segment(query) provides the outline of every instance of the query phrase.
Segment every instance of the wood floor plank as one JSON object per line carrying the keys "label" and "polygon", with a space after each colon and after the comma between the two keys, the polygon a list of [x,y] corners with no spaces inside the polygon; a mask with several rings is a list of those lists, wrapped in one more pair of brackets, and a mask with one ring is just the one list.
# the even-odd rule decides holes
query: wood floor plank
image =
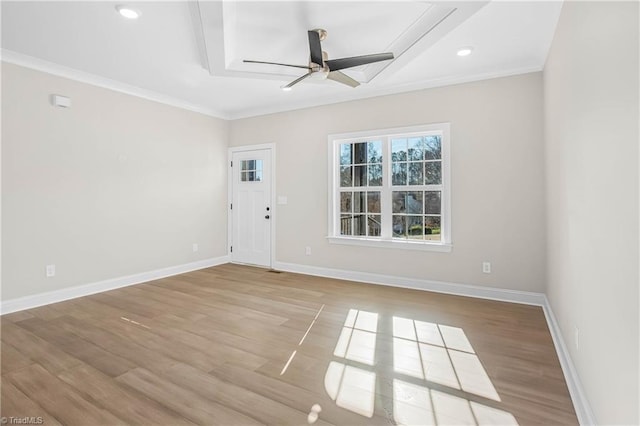
{"label": "wood floor plank", "polygon": [[133,363],[137,366],[143,366],[154,371],[162,371],[168,369],[176,360],[157,353],[134,341],[83,321],[79,321],[71,317],[60,317],[54,321],[57,326],[74,333],[112,353],[117,355]]}
{"label": "wood floor plank", "polygon": [[2,323],[2,340],[13,346],[18,352],[22,353],[25,357],[29,358],[43,366],[47,370],[55,374],[61,371],[75,366],[81,363],[81,361],[73,357],[54,345],[50,344],[37,336],[13,323]]}
{"label": "wood floor plank", "polygon": [[34,318],[19,322],[21,327],[27,330],[50,343],[60,348],[65,352],[91,366],[113,377],[122,374],[130,369],[135,368],[136,365],[125,359],[105,350],[73,333],[58,326],[52,322],[42,320],[38,318]]}
{"label": "wood floor plank", "polygon": [[83,398],[69,386],[39,365],[36,364],[5,376],[5,380],[7,379],[31,399],[35,401],[63,424],[70,425],[86,425],[90,424],[101,425],[123,425],[127,422],[116,417],[106,410]]}
{"label": "wood floor plank", "polygon": [[0,416],[4,418],[21,418],[25,417],[25,413],[28,413],[28,417],[41,418],[43,424],[50,425],[62,425],[52,415],[47,412],[39,405],[8,381],[3,379],[0,389],[1,394],[0,403]]}
{"label": "wood floor plank", "polygon": [[149,351],[179,361],[188,362],[205,372],[220,364],[209,354],[191,347],[186,350],[184,345],[173,334],[168,338],[155,333],[145,324],[140,325],[118,319],[112,319],[108,320],[102,320],[92,324],[135,342],[139,345],[144,347]]}
{"label": "wood floor plank", "polygon": [[63,372],[58,375],[61,380],[74,388],[80,393],[86,395],[92,399],[99,402],[115,415],[130,424],[153,425],[165,424],[178,425],[193,425],[187,419],[157,402],[121,385],[110,377],[87,365],[82,365]]}
{"label": "wood floor plank", "polygon": [[131,387],[175,411],[194,422],[201,424],[240,424],[249,425],[261,423],[252,418],[212,401],[206,399],[193,392],[176,385],[142,368],[136,368],[115,379]]}
{"label": "wood floor plank", "polygon": [[[175,364],[166,374],[166,377],[173,382],[185,388],[190,390],[207,399],[218,402],[258,421],[269,424],[294,425],[304,424],[308,414],[308,410],[302,411],[296,410],[269,397],[265,397],[246,388],[238,386],[184,364]],[[315,424],[320,425],[327,424],[322,421]]]}
{"label": "wood floor plank", "polygon": [[233,383],[239,386],[289,406],[300,411],[309,410],[316,404],[320,405],[321,409],[320,417],[330,423],[338,425],[342,424],[353,425],[389,424],[388,418],[376,416],[368,418],[337,407],[334,401],[324,392],[318,393],[273,377],[266,376],[257,372],[248,371],[231,365],[227,365],[216,369],[209,373],[219,378]]}
{"label": "wood floor plank", "polygon": [[3,315],[1,316],[2,321],[11,322],[17,322],[25,319],[29,319],[34,317],[32,314],[25,310]]}
{"label": "wood floor plank", "polygon": [[489,417],[494,424],[577,424],[577,419],[542,308],[538,307],[286,273],[274,273],[258,268],[227,264],[0,317],[2,333],[3,408],[25,417],[40,411],[63,424],[255,424],[304,424],[313,405],[322,407],[315,424],[386,425],[400,422],[454,424]]}
{"label": "wood floor plank", "polygon": [[0,346],[1,362],[1,367],[2,375],[31,365],[33,362],[30,357],[26,356],[18,351],[12,346],[8,343],[2,341]]}
{"label": "wood floor plank", "polygon": [[154,318],[150,332],[175,343],[178,347],[190,348],[208,355],[211,361],[218,365],[228,363],[246,368],[252,370],[259,367],[269,360],[265,357],[231,346],[222,344],[218,340],[206,338],[182,328],[185,325],[183,320],[176,320],[169,317],[162,316]]}

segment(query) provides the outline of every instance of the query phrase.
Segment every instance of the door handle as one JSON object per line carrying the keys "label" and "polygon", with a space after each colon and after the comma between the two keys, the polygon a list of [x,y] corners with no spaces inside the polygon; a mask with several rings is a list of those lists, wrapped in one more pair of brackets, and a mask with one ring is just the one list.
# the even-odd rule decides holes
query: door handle
{"label": "door handle", "polygon": [[265,219],[269,219],[270,217],[270,215],[265,215]]}

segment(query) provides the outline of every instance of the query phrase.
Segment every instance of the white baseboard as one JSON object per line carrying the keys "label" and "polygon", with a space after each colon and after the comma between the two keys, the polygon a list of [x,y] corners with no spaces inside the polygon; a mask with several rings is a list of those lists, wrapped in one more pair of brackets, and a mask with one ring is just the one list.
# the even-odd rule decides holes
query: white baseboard
{"label": "white baseboard", "polygon": [[544,300],[543,309],[546,319],[562,369],[580,425],[596,425],[597,423],[585,394],[578,375],[567,348],[560,329],[548,300],[545,295]]}
{"label": "white baseboard", "polygon": [[6,314],[49,304],[102,292],[158,279],[218,265],[230,262],[228,256],[220,256],[222,257],[213,258],[141,273],[106,280],[62,289],[8,300],[3,300],[0,305],[0,314]]}
{"label": "white baseboard", "polygon": [[274,269],[289,272],[360,282],[436,292],[462,296],[541,306],[544,312],[545,316],[579,422],[582,425],[595,425],[596,421],[585,394],[550,305],[545,294],[486,287],[464,284],[392,276],[327,268],[282,262],[275,262]]}
{"label": "white baseboard", "polygon": [[396,287],[423,290],[441,293],[517,303],[542,306],[545,299],[544,294],[540,293],[529,292],[472,285],[394,276],[336,269],[281,262],[275,262],[274,269],[289,272],[367,283],[378,284]]}

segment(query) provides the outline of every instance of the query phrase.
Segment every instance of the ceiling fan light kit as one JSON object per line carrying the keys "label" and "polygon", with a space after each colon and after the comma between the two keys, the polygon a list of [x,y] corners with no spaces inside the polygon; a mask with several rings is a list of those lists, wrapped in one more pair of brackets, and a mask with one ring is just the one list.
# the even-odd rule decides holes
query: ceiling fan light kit
{"label": "ceiling fan light kit", "polygon": [[382,61],[390,60],[394,58],[393,53],[382,53],[335,59],[329,60],[326,52],[322,50],[321,43],[327,36],[327,31],[323,29],[308,30],[308,34],[310,57],[308,66],[261,61],[249,60],[244,60],[245,63],[256,63],[283,66],[305,69],[308,72],[281,88],[285,91],[290,91],[293,86],[310,77],[320,79],[329,79],[354,88],[360,85],[358,81],[341,72],[340,70]]}

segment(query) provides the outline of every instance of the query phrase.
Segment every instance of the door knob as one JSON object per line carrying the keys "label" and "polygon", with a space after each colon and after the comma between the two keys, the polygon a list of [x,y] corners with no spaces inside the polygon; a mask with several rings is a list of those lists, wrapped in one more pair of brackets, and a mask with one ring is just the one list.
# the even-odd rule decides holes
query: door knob
{"label": "door knob", "polygon": [[265,215],[265,219],[269,219],[271,217],[269,215]]}

